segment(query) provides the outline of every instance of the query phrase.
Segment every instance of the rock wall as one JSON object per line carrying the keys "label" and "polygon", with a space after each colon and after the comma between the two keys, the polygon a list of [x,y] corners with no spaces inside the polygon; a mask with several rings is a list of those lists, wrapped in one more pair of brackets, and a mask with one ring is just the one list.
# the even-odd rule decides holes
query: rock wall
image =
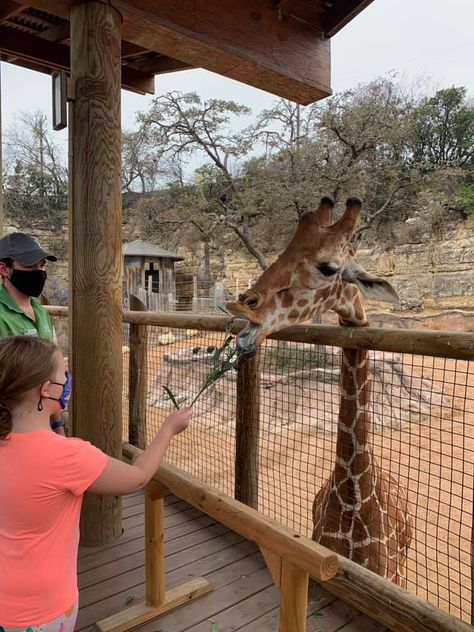
{"label": "rock wall", "polygon": [[406,243],[397,245],[382,252],[377,247],[361,249],[359,253],[359,261],[369,271],[387,277],[398,291],[401,300],[400,307],[404,309],[423,311],[439,311],[449,309],[474,310],[474,221],[463,223],[446,238],[435,239],[426,237],[421,243]]}
{"label": "rock wall", "polygon": [[[470,220],[449,229],[449,233],[444,237],[435,237],[424,234],[421,227],[416,231],[412,225],[409,232],[405,223],[391,225],[391,236],[389,240],[397,244],[386,248],[365,243],[359,247],[358,260],[367,271],[386,278],[394,285],[400,295],[400,306],[372,302],[368,302],[368,311],[404,311],[431,312],[457,309],[474,311],[474,221]],[[242,292],[260,275],[261,271],[255,259],[244,252],[240,251],[225,255],[225,265],[222,267],[222,259],[211,261],[214,275],[224,282],[228,293],[235,294]],[[199,260],[188,257],[182,266],[190,270],[199,266]],[[267,257],[270,262],[276,259],[276,253]]]}
{"label": "rock wall", "polygon": [[[425,234],[422,226],[415,226],[404,223],[394,223],[390,225],[390,238],[386,241],[397,244],[389,247],[364,243],[359,248],[359,261],[367,271],[387,278],[398,291],[401,305],[395,306],[368,302],[368,312],[392,312],[409,311],[432,313],[447,310],[461,310],[474,311],[474,220],[471,219],[446,229],[446,235],[437,238]],[[215,280],[224,282],[228,294],[237,295],[245,290],[260,274],[261,270],[255,259],[243,251],[239,250],[211,260],[212,272]],[[50,302],[65,302],[67,283],[67,228],[63,227],[53,234],[49,231],[31,231],[39,241],[58,256],[58,263],[48,265],[50,277],[48,281],[46,296]],[[186,257],[185,261],[177,265],[177,271],[195,275],[202,265],[202,260],[180,248],[179,253]],[[270,262],[276,258],[276,254],[266,256]],[[23,230],[17,226],[9,226],[9,230]]]}

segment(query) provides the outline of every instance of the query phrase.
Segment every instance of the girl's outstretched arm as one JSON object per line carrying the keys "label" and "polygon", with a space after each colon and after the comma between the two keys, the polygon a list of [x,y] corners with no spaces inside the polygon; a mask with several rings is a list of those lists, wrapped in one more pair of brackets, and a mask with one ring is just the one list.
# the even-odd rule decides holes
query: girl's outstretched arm
{"label": "girl's outstretched arm", "polygon": [[173,436],[185,430],[189,424],[192,413],[192,409],[183,409],[172,413],[166,418],[156,437],[141,455],[131,465],[109,456],[107,464],[102,473],[86,491],[98,494],[107,495],[125,495],[143,488],[157,471],[170,442]]}

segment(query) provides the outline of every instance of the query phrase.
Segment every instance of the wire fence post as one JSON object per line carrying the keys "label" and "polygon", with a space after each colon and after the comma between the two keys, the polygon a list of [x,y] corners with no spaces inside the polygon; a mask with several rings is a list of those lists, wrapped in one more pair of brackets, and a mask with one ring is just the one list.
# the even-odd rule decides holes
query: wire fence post
{"label": "wire fence post", "polygon": [[[148,329],[147,325],[139,324],[130,324],[129,345],[130,343],[129,364],[129,443],[144,450],[146,446],[146,413],[147,365],[147,337]],[[130,295],[130,309],[134,311],[147,311],[146,305],[139,299],[135,295]]]}
{"label": "wire fence post", "polygon": [[257,509],[258,505],[258,456],[260,421],[260,351],[255,356],[248,358],[240,358],[238,366],[237,391],[236,431],[235,466],[235,499]]}

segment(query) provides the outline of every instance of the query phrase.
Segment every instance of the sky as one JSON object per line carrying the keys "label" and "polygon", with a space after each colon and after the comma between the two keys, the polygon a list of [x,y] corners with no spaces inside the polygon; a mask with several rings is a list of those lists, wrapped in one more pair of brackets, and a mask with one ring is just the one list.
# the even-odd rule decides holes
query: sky
{"label": "sky", "polygon": [[[470,95],[474,97],[474,38],[471,31],[474,20],[474,0],[373,0],[375,1],[332,39],[332,92],[339,92],[391,72],[396,72],[411,85],[420,77],[435,90],[453,85],[466,87]],[[199,69],[157,76],[155,86],[156,96],[172,90],[195,91],[204,98],[219,98],[232,99],[250,107],[256,112],[268,107],[276,100],[275,96],[204,70]],[[51,77],[2,62],[2,113],[4,130],[13,124],[19,112],[33,112],[39,110],[51,115]],[[122,129],[133,129],[135,125],[135,112],[148,109],[153,98],[122,91]],[[65,147],[67,140],[67,130],[55,133],[55,140]]]}

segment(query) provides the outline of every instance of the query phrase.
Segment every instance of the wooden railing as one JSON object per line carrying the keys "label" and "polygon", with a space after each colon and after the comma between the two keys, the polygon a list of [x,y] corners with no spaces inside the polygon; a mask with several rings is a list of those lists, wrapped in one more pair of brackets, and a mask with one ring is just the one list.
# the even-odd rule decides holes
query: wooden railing
{"label": "wooden railing", "polygon": [[[146,492],[147,600],[135,613],[138,617],[148,616],[151,608],[155,616],[176,605],[211,590],[204,579],[171,595],[164,590],[164,580],[162,538],[163,496],[168,490],[259,545],[281,596],[280,632],[299,632],[305,630],[307,581],[309,576],[322,583],[327,590],[393,630],[405,632],[473,632],[471,626],[345,558],[338,556],[268,519],[251,507],[256,506],[257,472],[256,458],[259,416],[258,403],[258,358],[240,365],[237,383],[238,416],[236,430],[235,500],[221,494],[201,481],[178,469],[167,465],[160,468]],[[473,333],[367,328],[357,329],[299,324],[269,337],[275,339],[324,345],[470,360],[474,360],[474,337]],[[140,444],[145,431],[144,383],[146,374],[146,327],[156,326],[224,332],[228,321],[226,317],[127,311],[123,315],[124,322],[130,323],[130,436]],[[124,618],[117,615],[119,624],[102,623],[100,629],[104,631],[130,629]],[[139,453],[139,449],[129,444],[124,444],[124,456],[130,460]],[[67,316],[67,308],[49,307],[51,315]],[[236,321],[231,332],[238,333],[246,323]],[[142,618],[135,625],[150,619]]]}

